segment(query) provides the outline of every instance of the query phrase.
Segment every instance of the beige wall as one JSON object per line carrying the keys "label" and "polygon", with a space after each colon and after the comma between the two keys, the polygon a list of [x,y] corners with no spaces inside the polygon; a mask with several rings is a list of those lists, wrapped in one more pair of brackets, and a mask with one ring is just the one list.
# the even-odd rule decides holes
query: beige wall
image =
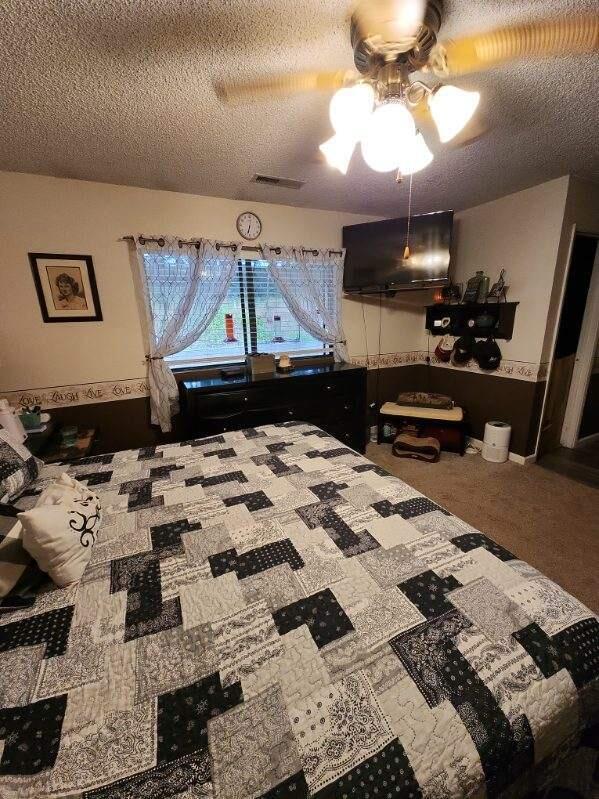
{"label": "beige wall", "polygon": [[480,268],[495,282],[502,267],[506,269],[506,281],[509,286],[508,300],[520,302],[516,314],[513,340],[499,343],[504,359],[535,364],[541,363],[548,308],[552,291],[568,188],[568,177],[566,176],[461,212],[456,215],[456,257],[454,267],[454,281],[463,283]]}
{"label": "beige wall", "polygon": [[[144,349],[133,285],[129,245],[119,239],[128,233],[170,233],[228,240],[237,238],[234,221],[241,210],[254,209],[263,221],[263,241],[339,247],[342,225],[371,221],[370,217],[268,204],[231,200],[14,173],[0,173],[0,392],[136,378],[145,376]],[[541,360],[556,266],[564,240],[566,199],[570,213],[590,229],[594,221],[584,216],[588,189],[564,177],[456,214],[454,279],[462,283],[480,267],[494,280],[502,267],[506,267],[510,299],[520,301],[513,340],[499,343],[505,359],[537,365]],[[432,300],[431,291],[401,292],[394,298],[345,298],[342,311],[351,356],[379,353],[379,320],[381,353],[426,351],[428,343],[424,325],[424,306]],[[102,323],[43,324],[27,257],[29,251],[92,254],[104,319]]]}
{"label": "beige wall", "polygon": [[[251,207],[263,220],[263,241],[287,244],[297,243],[317,247],[340,247],[342,225],[371,221],[372,217],[200,196],[15,173],[0,173],[0,391],[68,385],[96,381],[123,380],[145,376],[144,349],[132,278],[129,245],[119,239],[128,233],[169,233],[229,240],[238,238],[234,224],[239,213]],[[90,254],[93,258],[104,322],[43,324],[26,253],[33,251],[55,253]],[[343,306],[350,354],[365,355],[364,328],[360,302],[346,301]],[[398,351],[408,317],[396,325],[387,309],[384,314],[383,351]],[[378,337],[378,306],[366,302],[364,309],[371,348]]]}

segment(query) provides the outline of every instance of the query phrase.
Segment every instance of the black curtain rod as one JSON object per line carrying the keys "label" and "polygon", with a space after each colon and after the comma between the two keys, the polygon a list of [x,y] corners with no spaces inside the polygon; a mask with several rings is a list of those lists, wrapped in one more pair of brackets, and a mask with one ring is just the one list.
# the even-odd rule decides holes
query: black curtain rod
{"label": "black curtain rod", "polygon": [[[316,249],[312,249],[302,248],[301,252],[305,254],[309,253],[317,257],[319,251]],[[334,254],[338,255],[342,255],[342,251],[338,250],[328,249],[329,256]],[[270,247],[269,249],[276,254],[279,255],[281,254],[281,247]],[[295,252],[295,248],[291,248]]]}
{"label": "black curtain rod", "polygon": [[[146,243],[156,243],[161,247],[165,245],[165,238],[158,238],[146,237],[140,234],[139,239],[139,243],[143,245]],[[215,246],[217,250],[221,248],[231,248],[235,253],[239,246],[235,243],[231,243],[217,242]],[[199,250],[200,241],[196,239],[190,240],[178,240],[179,247],[186,245],[195,245]],[[241,251],[263,252],[263,247],[259,245],[258,246],[242,245]],[[302,254],[310,253],[315,256],[318,255],[318,250],[302,248]],[[131,235],[122,236],[122,240],[135,243],[135,237]],[[281,247],[270,247],[269,249],[279,255],[281,252]],[[342,255],[342,251],[329,249],[329,254]]]}
{"label": "black curtain rod", "polygon": [[[156,238],[140,235],[138,239],[139,242],[142,246],[147,243],[157,243],[160,247],[164,246],[166,242],[163,237]],[[238,248],[237,243],[216,242],[215,246],[217,250],[224,248],[229,248],[236,252]],[[201,241],[196,239],[188,240],[179,239],[178,244],[180,248],[184,245],[194,245],[198,250],[201,244]],[[122,240],[135,243],[136,239],[133,235],[122,236]],[[243,247],[240,249],[247,250],[251,250],[257,252],[262,252],[262,247]]]}

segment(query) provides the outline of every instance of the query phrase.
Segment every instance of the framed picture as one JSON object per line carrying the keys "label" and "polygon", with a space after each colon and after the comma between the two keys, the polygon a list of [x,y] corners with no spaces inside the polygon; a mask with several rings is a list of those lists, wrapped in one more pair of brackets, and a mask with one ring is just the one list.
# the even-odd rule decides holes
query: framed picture
{"label": "framed picture", "polygon": [[92,257],[88,255],[80,255],[37,253],[28,253],[37,294],[44,322],[68,322],[101,321],[102,315],[95,278]]}

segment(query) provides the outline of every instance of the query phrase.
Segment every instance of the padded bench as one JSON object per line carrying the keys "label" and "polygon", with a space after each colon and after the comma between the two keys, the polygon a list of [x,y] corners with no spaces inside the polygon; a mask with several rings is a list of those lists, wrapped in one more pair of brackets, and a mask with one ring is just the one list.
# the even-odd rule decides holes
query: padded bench
{"label": "padded bench", "polygon": [[442,437],[444,429],[454,431],[454,435],[449,435],[450,438],[455,438],[455,444],[441,441],[442,450],[458,452],[461,456],[465,453],[467,435],[469,428],[464,410],[457,406],[451,409],[442,409],[401,405],[391,402],[385,402],[379,410],[377,433],[377,443],[390,443],[395,434],[391,438],[383,433],[385,424],[390,424],[397,428],[403,423],[414,425],[426,434],[435,437],[435,429]]}

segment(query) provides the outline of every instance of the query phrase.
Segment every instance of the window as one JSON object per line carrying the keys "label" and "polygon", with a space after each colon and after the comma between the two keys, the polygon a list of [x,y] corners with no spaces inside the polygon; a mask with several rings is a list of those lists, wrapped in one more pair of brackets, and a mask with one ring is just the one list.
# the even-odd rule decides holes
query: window
{"label": "window", "polygon": [[[331,351],[331,347],[322,343],[303,329],[293,316],[269,272],[267,262],[259,260],[238,261],[237,273],[231,283],[224,301],[209,326],[195,343],[167,359],[171,366],[202,365],[239,361],[244,360],[246,354],[252,352],[283,353],[309,355],[325,354]],[[158,298],[152,297],[152,305],[158,304]]]}

